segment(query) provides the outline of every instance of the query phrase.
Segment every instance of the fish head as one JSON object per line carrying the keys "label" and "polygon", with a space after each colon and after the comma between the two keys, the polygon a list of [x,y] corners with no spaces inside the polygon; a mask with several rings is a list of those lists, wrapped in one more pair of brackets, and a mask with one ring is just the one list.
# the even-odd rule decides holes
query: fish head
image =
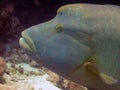
{"label": "fish head", "polygon": [[[83,62],[89,58],[94,52],[91,48],[92,45],[89,39],[90,39],[91,35],[86,32],[87,31],[83,32],[82,30],[78,29],[79,25],[78,24],[78,21],[76,17],[68,15],[68,13],[72,11],[67,11],[69,12],[65,14],[64,10],[59,9],[57,14],[56,17],[51,20],[47,22],[36,25],[26,29],[21,33],[22,36],[19,41],[21,47],[27,52],[29,56],[33,57],[37,63],[42,64],[49,69],[58,74],[64,77],[76,82],[76,81],[79,83],[85,81],[78,80],[80,76],[85,79],[87,80],[87,75],[84,75],[84,70],[86,70],[82,68]],[[69,14],[73,15],[73,13],[71,13]],[[76,71],[78,71],[78,72],[76,75]]]}
{"label": "fish head", "polygon": [[37,59],[39,63],[43,63],[45,66],[61,75],[65,75],[69,73],[73,69],[77,66],[81,65],[84,60],[93,54],[93,50],[92,52],[91,47],[89,40],[90,35],[85,32],[77,30],[79,25],[78,26],[78,21],[77,19],[79,14],[75,14],[74,12],[77,11],[71,8],[73,7],[65,6],[66,8],[63,7],[59,8],[57,12],[57,15],[51,20],[47,22],[36,25],[31,27],[27,29],[22,32],[22,36],[20,39],[20,46],[27,51],[30,55],[30,56],[37,57]]}

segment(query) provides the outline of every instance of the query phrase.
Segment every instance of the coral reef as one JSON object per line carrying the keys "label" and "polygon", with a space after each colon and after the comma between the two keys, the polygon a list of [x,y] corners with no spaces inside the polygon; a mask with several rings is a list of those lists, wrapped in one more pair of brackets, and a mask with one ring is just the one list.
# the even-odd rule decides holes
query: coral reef
{"label": "coral reef", "polygon": [[38,63],[33,60],[29,63],[31,67],[38,67],[40,65]]}
{"label": "coral reef", "polygon": [[0,46],[0,56],[4,55],[6,51],[6,48],[4,47],[5,45],[1,43]]}
{"label": "coral reef", "polygon": [[23,28],[20,23],[18,18],[14,15],[14,10],[15,12],[14,6],[12,2],[9,1],[11,0],[1,0],[0,3],[0,40],[11,40],[8,38],[15,38],[16,36],[16,34],[20,34],[21,30],[23,30]]}
{"label": "coral reef", "polygon": [[65,79],[57,74],[55,74],[55,73],[50,71],[49,69],[47,72],[47,74],[50,76],[46,79],[49,81],[50,81],[55,85],[63,89],[64,90],[86,90],[88,89],[80,85],[66,79]]}
{"label": "coral reef", "polygon": [[0,84],[0,90],[16,90],[14,86],[12,86],[5,84]]}
{"label": "coral reef", "polygon": [[4,58],[2,57],[0,57],[0,76],[2,76],[6,70],[7,68],[6,62]]}
{"label": "coral reef", "polygon": [[5,59],[2,57],[0,57],[0,83],[3,83],[1,84],[5,83],[5,79],[4,79],[3,75],[5,72],[7,68],[7,65]]}
{"label": "coral reef", "polygon": [[50,82],[45,79],[49,76],[46,74],[46,75],[38,76],[32,76],[25,79],[27,80],[22,80],[18,82],[14,82],[14,84],[0,84],[0,90],[61,90],[61,89],[55,86]]}

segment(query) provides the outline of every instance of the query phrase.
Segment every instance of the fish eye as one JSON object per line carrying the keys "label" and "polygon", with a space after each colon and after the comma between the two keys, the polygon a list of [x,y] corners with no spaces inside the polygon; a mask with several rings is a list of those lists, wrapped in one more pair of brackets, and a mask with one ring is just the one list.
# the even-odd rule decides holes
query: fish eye
{"label": "fish eye", "polygon": [[57,24],[56,27],[58,33],[61,33],[63,30],[63,24]]}

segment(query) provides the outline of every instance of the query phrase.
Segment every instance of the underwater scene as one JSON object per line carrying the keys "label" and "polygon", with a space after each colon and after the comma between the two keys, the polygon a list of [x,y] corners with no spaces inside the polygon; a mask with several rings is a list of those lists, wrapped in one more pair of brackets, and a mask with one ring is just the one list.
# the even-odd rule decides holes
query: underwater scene
{"label": "underwater scene", "polygon": [[120,21],[120,0],[58,0],[0,0],[0,90],[120,90],[120,68],[120,55]]}

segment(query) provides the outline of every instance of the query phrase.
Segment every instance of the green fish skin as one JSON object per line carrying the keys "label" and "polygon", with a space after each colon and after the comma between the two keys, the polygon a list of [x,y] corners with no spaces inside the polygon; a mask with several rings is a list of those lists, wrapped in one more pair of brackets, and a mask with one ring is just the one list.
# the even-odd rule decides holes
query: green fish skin
{"label": "green fish skin", "polygon": [[119,6],[111,5],[107,5],[85,4],[70,4],[61,7],[58,9],[57,14],[53,19],[47,22],[36,25],[29,28],[23,31],[19,42],[21,47],[26,50],[27,53],[34,58],[36,58],[35,60],[39,63],[41,63],[46,67],[64,77],[80,84],[88,87],[93,88],[96,90],[120,90],[120,8]]}

